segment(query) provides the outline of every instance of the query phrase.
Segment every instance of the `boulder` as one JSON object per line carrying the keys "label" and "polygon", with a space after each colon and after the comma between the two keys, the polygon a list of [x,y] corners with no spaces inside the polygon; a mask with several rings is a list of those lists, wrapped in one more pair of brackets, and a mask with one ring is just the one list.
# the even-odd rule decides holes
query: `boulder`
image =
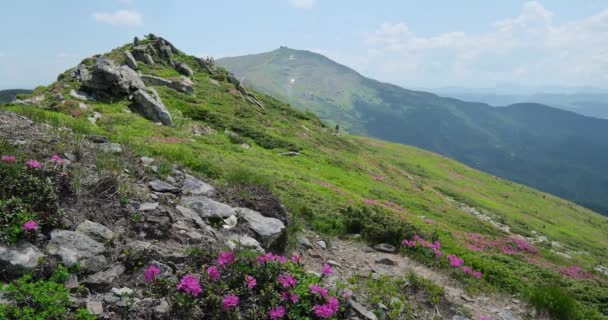
{"label": "boulder", "polygon": [[158,95],[152,88],[147,88],[145,89],[140,89],[134,92],[133,97],[134,102],[133,107],[134,111],[135,111],[151,121],[158,122],[171,127],[173,124],[171,116]]}
{"label": "boulder", "polygon": [[28,242],[23,241],[11,246],[0,244],[0,273],[4,274],[19,275],[31,271],[36,268],[40,260],[44,255],[34,246]]}
{"label": "boulder", "polygon": [[131,52],[127,50],[126,52],[125,50],[125,62],[127,66],[134,70],[138,70],[138,67],[137,62]]}
{"label": "boulder", "polygon": [[178,61],[176,61],[173,65],[176,71],[188,77],[193,75],[193,72],[191,68],[186,64],[182,62]]}
{"label": "boulder", "polygon": [[227,237],[225,241],[225,245],[231,250],[236,250],[240,248],[245,249],[254,250],[260,252],[264,252],[264,250],[261,246],[259,242],[255,239],[247,235],[241,234],[232,234]]}
{"label": "boulder", "polygon": [[94,93],[94,94],[103,98],[108,97],[119,97],[128,95],[133,91],[145,88],[145,84],[141,80],[136,72],[127,65],[116,67],[112,61],[105,57],[99,57],[96,61],[95,65],[91,74],[88,78],[83,78],[83,87]]}
{"label": "boulder", "polygon": [[80,91],[73,89],[69,92],[70,96],[76,99],[87,101],[90,100],[94,100],[93,97],[92,97],[81,91]]}
{"label": "boulder", "polygon": [[133,40],[133,44],[134,46],[138,46],[139,44],[139,39],[136,35]]}
{"label": "boulder", "polygon": [[355,301],[349,298],[348,302],[349,304],[356,313],[362,317],[367,320],[377,320],[377,318],[374,313],[370,311],[362,305]]}
{"label": "boulder", "polygon": [[156,42],[156,44],[160,57],[171,62],[173,54],[171,46],[167,44],[167,43],[164,39],[160,38],[158,38]]}
{"label": "boulder", "polygon": [[143,58],[143,62],[150,65],[154,65],[155,63],[151,55],[147,53],[145,54],[144,54]]}
{"label": "boulder", "polygon": [[229,217],[235,214],[234,209],[227,204],[221,203],[207,197],[201,196],[197,196],[195,197],[186,197],[182,198],[182,202],[188,207],[192,209],[198,213],[201,217],[211,219],[224,219]]}
{"label": "boulder", "polygon": [[139,211],[150,211],[155,210],[158,208],[159,204],[158,202],[153,203],[149,202],[144,203],[140,204],[139,209]]}
{"label": "boulder", "polygon": [[186,177],[183,183],[182,190],[183,193],[189,195],[205,195],[210,193],[214,191],[214,187],[190,175],[186,175]]}
{"label": "boulder", "polygon": [[154,180],[149,182],[149,187],[153,190],[159,192],[179,193],[180,189],[179,188],[161,180]]}
{"label": "boulder", "polygon": [[254,232],[261,240],[266,247],[270,247],[278,239],[284,234],[286,229],[284,224],[280,220],[273,218],[263,216],[261,213],[247,208],[238,208],[237,211],[238,215],[246,222],[246,226]]}
{"label": "boulder", "polygon": [[121,145],[117,143],[111,143],[107,142],[109,143],[100,143],[98,146],[99,150],[106,153],[121,153],[123,150]]}
{"label": "boulder", "polygon": [[382,243],[374,246],[373,248],[377,251],[388,253],[395,253],[397,250],[398,249],[394,246],[389,244],[383,243]]}
{"label": "boulder", "polygon": [[118,278],[125,273],[126,267],[121,263],[117,263],[105,270],[96,273],[88,277],[81,282],[88,286],[99,290],[103,290],[111,288]]}
{"label": "boulder", "polygon": [[309,240],[304,234],[300,233],[297,236],[297,241],[300,246],[306,249],[312,249],[313,247],[313,246]]}
{"label": "boulder", "polygon": [[72,77],[80,81],[87,81],[89,80],[91,76],[89,70],[88,70],[86,65],[82,64],[79,64],[72,72]]}
{"label": "boulder", "polygon": [[85,221],[78,225],[75,231],[83,234],[98,242],[104,242],[111,241],[115,236],[114,232],[108,228],[98,223],[93,222],[89,220],[85,220]]}
{"label": "boulder", "polygon": [[91,258],[106,253],[106,249],[104,245],[92,239],[86,235],[81,233],[66,230],[54,229],[50,235],[51,239],[47,245],[46,250],[49,254],[58,256],[61,260],[63,264],[69,267],[77,264],[83,260]]}
{"label": "boulder", "polygon": [[202,229],[207,230],[208,227],[203,220],[196,212],[189,208],[178,205],[176,209],[186,220],[187,221],[191,221],[195,223],[198,227]]}
{"label": "boulder", "polygon": [[174,79],[170,80],[159,77],[148,75],[141,75],[141,79],[148,85],[152,85],[165,86],[176,90],[181,92],[188,93],[193,91],[193,87],[194,83],[189,79],[183,76],[178,79]]}

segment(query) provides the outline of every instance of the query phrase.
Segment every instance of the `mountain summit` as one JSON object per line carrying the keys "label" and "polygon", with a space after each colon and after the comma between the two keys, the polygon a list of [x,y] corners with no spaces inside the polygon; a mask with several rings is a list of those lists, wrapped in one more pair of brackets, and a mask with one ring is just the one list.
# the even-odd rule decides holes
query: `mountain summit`
{"label": "mountain summit", "polygon": [[608,213],[608,204],[604,196],[608,193],[608,172],[604,169],[608,159],[608,120],[595,119],[538,104],[518,104],[496,109],[484,103],[476,103],[441,97],[430,93],[410,90],[364,77],[355,71],[314,52],[283,48],[265,53],[218,59],[217,63],[233,72],[248,85],[290,103],[301,110],[309,110],[319,114],[321,118],[354,133],[412,145],[442,154],[487,172],[546,191],[579,203],[604,214]]}

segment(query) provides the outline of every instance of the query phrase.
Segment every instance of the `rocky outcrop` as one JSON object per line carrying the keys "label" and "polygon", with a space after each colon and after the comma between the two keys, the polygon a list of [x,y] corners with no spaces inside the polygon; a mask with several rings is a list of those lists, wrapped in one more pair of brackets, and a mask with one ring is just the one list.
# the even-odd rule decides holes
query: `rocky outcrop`
{"label": "rocky outcrop", "polygon": [[173,122],[170,114],[164,105],[162,101],[154,89],[150,88],[143,88],[133,92],[133,99],[134,103],[132,106],[135,112],[139,113],[151,121],[158,122],[168,126],[173,126]]}
{"label": "rocky outcrop", "polygon": [[286,230],[285,225],[280,220],[264,216],[258,212],[247,208],[238,208],[237,211],[239,216],[245,221],[245,225],[257,235],[265,246],[265,247],[269,247],[273,246],[274,242],[283,236]]}
{"label": "rocky outcrop", "polygon": [[94,240],[102,243],[105,242],[111,241],[115,236],[114,232],[108,228],[98,223],[93,222],[89,220],[85,220],[85,221],[78,225],[76,229],[76,232],[83,234],[89,237]]}
{"label": "rocky outcrop", "polygon": [[183,183],[182,190],[183,193],[189,195],[206,195],[214,191],[214,187],[190,175],[186,175],[186,177]]}
{"label": "rocky outcrop", "polygon": [[141,79],[143,80],[145,84],[150,85],[165,86],[181,92],[188,93],[192,92],[194,83],[188,78],[182,76],[178,79],[166,79],[150,75],[141,75]]}
{"label": "rocky outcrop", "polygon": [[63,264],[67,266],[74,266],[84,261],[85,260],[95,258],[97,255],[103,257],[103,254],[106,253],[106,249],[104,245],[92,239],[86,235],[78,232],[57,229],[52,231],[50,235],[51,239],[46,247],[46,251],[51,255],[58,256]]}
{"label": "rocky outcrop", "polygon": [[184,63],[179,61],[175,61],[172,66],[176,69],[175,70],[184,75],[189,77],[193,75],[193,71],[192,70],[188,65]]}
{"label": "rocky outcrop", "polygon": [[137,63],[137,62],[129,50],[125,51],[125,62],[127,66],[134,70],[138,70],[139,69]]}
{"label": "rocky outcrop", "polygon": [[199,214],[202,218],[211,219],[224,219],[229,217],[235,214],[234,209],[228,205],[214,200],[207,197],[200,196],[196,197],[186,197],[182,198],[182,202],[188,207],[192,209]]}
{"label": "rocky outcrop", "polygon": [[0,244],[0,273],[4,274],[19,275],[33,270],[44,256],[37,248],[28,242],[20,242],[13,246],[7,246]]}

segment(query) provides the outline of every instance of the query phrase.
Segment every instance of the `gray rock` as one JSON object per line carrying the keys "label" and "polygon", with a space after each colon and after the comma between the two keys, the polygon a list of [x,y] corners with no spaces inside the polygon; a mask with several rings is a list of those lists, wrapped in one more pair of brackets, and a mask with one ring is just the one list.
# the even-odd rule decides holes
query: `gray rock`
{"label": "gray rock", "polygon": [[22,241],[13,246],[6,246],[0,243],[0,272],[14,275],[19,275],[31,271],[36,268],[40,260],[44,255],[34,246],[28,242]]}
{"label": "gray rock", "polygon": [[89,301],[86,303],[86,307],[90,314],[91,313],[93,315],[101,315],[103,312],[103,305],[101,302],[97,301]]}
{"label": "gray rock", "polygon": [[127,287],[122,287],[124,288],[113,288],[112,287],[111,292],[118,296],[124,297],[125,296],[130,296],[134,293],[133,289],[131,289]]}
{"label": "gray rock", "polygon": [[374,313],[370,311],[362,305],[355,301],[349,298],[348,302],[354,311],[365,319],[370,320],[377,320],[377,318]]}
{"label": "gray rock", "polygon": [[192,76],[193,74],[193,72],[191,68],[186,64],[182,62],[178,61],[177,60],[174,64],[174,68],[180,73],[186,76]]}
{"label": "gray rock", "polygon": [[70,274],[65,284],[64,284],[66,288],[71,289],[73,289],[78,288],[79,284],[78,280],[78,276],[75,274]]}
{"label": "gray rock", "polygon": [[85,220],[85,221],[78,225],[75,231],[83,234],[98,242],[104,242],[112,240],[115,236],[114,232],[108,228],[98,223],[93,222],[89,220]]}
{"label": "gray rock", "polygon": [[300,153],[299,152],[290,151],[282,153],[279,155],[292,157],[295,156],[300,155]]}
{"label": "gray rock", "polygon": [[182,190],[183,193],[189,195],[206,195],[214,191],[214,187],[190,175],[186,175],[186,177],[183,183]]}
{"label": "gray rock", "polygon": [[139,44],[139,39],[136,35],[133,40],[133,44],[134,46],[138,46]]}
{"label": "gray rock", "polygon": [[137,240],[136,240],[128,242],[125,246],[124,249],[129,255],[136,256],[142,256],[148,253],[153,253],[155,254],[159,252],[159,250],[160,249],[148,242]]}
{"label": "gray rock", "polygon": [[182,92],[188,93],[193,91],[194,83],[189,79],[183,76],[178,79],[165,79],[160,77],[149,75],[142,75],[141,78],[147,85],[165,86],[176,90]]}
{"label": "gray rock", "polygon": [[225,245],[231,250],[237,250],[238,248],[242,248],[246,249],[255,250],[263,253],[264,251],[259,242],[255,239],[247,235],[243,234],[232,234],[226,238]]}
{"label": "gray rock", "polygon": [[134,90],[144,88],[145,84],[141,80],[136,72],[129,67],[124,65],[119,67],[116,67],[111,60],[105,57],[99,57],[96,62],[92,72],[88,79],[83,80],[83,87],[87,88],[92,91],[97,95],[101,96],[118,97],[128,95]]}
{"label": "gray rock", "polygon": [[228,205],[216,201],[207,197],[201,196],[196,196],[192,197],[186,197],[182,198],[182,202],[188,207],[192,209],[197,212],[200,216],[204,218],[215,219],[224,219],[229,217],[235,214],[235,210]]}
{"label": "gray rock", "polygon": [[80,261],[79,265],[81,269],[93,272],[96,272],[101,270],[107,266],[108,262],[105,256],[99,255],[98,256],[94,256],[89,258],[85,258]]}
{"label": "gray rock", "polygon": [[149,65],[155,65],[155,63],[151,55],[147,53],[145,53],[143,57],[143,62]]}
{"label": "gray rock", "polygon": [[72,89],[69,94],[72,97],[79,100],[89,101],[90,100],[94,100],[93,97],[90,96],[84,92],[73,89]]}
{"label": "gray rock", "polygon": [[95,111],[94,113],[87,118],[89,122],[95,125],[98,119],[102,119],[100,118],[102,117],[100,113]]}
{"label": "gray rock", "polygon": [[183,217],[187,219],[187,221],[191,221],[195,223],[198,227],[202,229],[207,230],[208,227],[203,220],[196,212],[189,208],[178,205],[176,209]]}
{"label": "gray rock", "polygon": [[102,143],[98,145],[100,151],[107,153],[119,153],[123,152],[123,149],[121,145],[117,143]]}
{"label": "gray rock", "polygon": [[134,70],[138,70],[138,67],[137,62],[129,50],[125,51],[125,62],[127,66]]}
{"label": "gray rock", "polygon": [[314,247],[313,246],[309,240],[304,234],[300,233],[297,236],[297,240],[299,245],[304,248],[306,249],[310,249]]}
{"label": "gray rock", "polygon": [[383,258],[378,259],[375,261],[377,264],[381,264],[385,265],[394,266],[398,264],[399,263],[395,260],[387,257],[383,257]]}
{"label": "gray rock", "polygon": [[140,162],[145,166],[148,166],[152,164],[155,160],[152,158],[145,156],[140,158]]}
{"label": "gray rock", "polygon": [[89,71],[86,66],[87,65],[81,64],[80,64],[73,70],[72,75],[72,77],[80,81],[87,81],[89,80],[91,76]]}
{"label": "gray rock", "polygon": [[151,121],[158,122],[168,126],[172,126],[173,122],[170,114],[164,105],[162,101],[156,92],[156,91],[151,88],[147,88],[145,89],[139,89],[133,93],[133,98],[134,102],[133,107],[134,111],[140,114]]}
{"label": "gray rock", "polygon": [[171,61],[172,59],[173,53],[171,47],[172,46],[167,45],[165,40],[161,38],[157,40],[157,46],[159,50],[159,55],[166,60]]}
{"label": "gray rock", "polygon": [[171,310],[170,309],[168,302],[164,299],[160,299],[158,306],[154,309],[155,312],[162,315],[167,313]]}
{"label": "gray rock", "polygon": [[324,250],[327,249],[327,245],[325,241],[321,240],[319,240],[318,242],[317,240],[317,245]]}
{"label": "gray rock", "polygon": [[46,248],[46,250],[49,254],[59,256],[63,264],[70,267],[78,264],[81,260],[91,258],[95,256],[102,255],[107,251],[104,245],[81,233],[65,230],[54,229],[50,234],[51,238]]}
{"label": "gray rock", "polygon": [[142,211],[150,211],[155,210],[158,208],[159,204],[158,202],[154,203],[144,203],[140,204],[139,210]]}
{"label": "gray rock", "polygon": [[90,276],[83,280],[83,284],[100,290],[109,289],[114,284],[119,277],[125,273],[126,268],[122,263],[118,263],[105,270],[96,273]]}
{"label": "gray rock", "polygon": [[395,246],[389,244],[383,243],[382,244],[378,244],[373,247],[376,251],[378,251],[388,253],[395,253],[397,250]]}
{"label": "gray rock", "polygon": [[149,182],[149,187],[153,190],[159,192],[179,193],[180,189],[172,185],[161,180],[154,180]]}
{"label": "gray rock", "polygon": [[342,268],[342,265],[339,263],[333,260],[329,260],[328,259],[327,264],[333,267],[340,268]]}
{"label": "gray rock", "polygon": [[236,214],[225,219],[224,220],[224,224],[222,227],[225,229],[231,229],[237,226],[238,222],[238,217],[237,219]]}
{"label": "gray rock", "polygon": [[263,216],[261,213],[247,208],[238,208],[237,210],[239,214],[246,222],[246,226],[254,232],[261,240],[266,247],[272,246],[273,242],[280,238],[284,233],[286,229],[284,224],[280,220],[273,218]]}

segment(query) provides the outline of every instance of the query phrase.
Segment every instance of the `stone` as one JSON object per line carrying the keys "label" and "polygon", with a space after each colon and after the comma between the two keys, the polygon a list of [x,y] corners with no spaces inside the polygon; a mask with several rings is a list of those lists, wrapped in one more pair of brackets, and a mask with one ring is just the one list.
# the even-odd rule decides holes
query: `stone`
{"label": "stone", "polygon": [[107,266],[108,262],[105,256],[101,255],[97,255],[99,256],[94,256],[89,258],[85,258],[80,261],[79,265],[81,269],[86,270],[92,272],[96,272],[101,270]]}
{"label": "stone", "polygon": [[328,259],[327,264],[333,267],[340,268],[343,266],[339,263],[333,260],[329,260]]}
{"label": "stone", "polygon": [[134,292],[133,290],[127,287],[122,287],[124,288],[113,288],[112,287],[111,292],[118,296],[122,296],[120,297],[127,296],[131,296]]}
{"label": "stone", "polygon": [[189,208],[178,205],[177,207],[176,205],[176,210],[189,221],[193,221],[199,228],[204,229],[206,230],[208,227],[200,216],[193,210]]}
{"label": "stone", "polygon": [[181,92],[188,93],[193,92],[194,83],[190,79],[183,76],[178,79],[165,79],[160,77],[149,75],[141,75],[141,79],[143,80],[145,84],[150,85],[165,86]]}
{"label": "stone", "polygon": [[83,234],[98,242],[105,242],[110,241],[115,238],[114,232],[108,228],[98,223],[93,222],[89,220],[85,220],[85,221],[78,225],[75,231]]}
{"label": "stone", "polygon": [[96,273],[90,276],[83,280],[83,284],[96,289],[102,290],[110,288],[116,281],[119,277],[125,273],[126,267],[121,263],[117,263],[105,270]]}
{"label": "stone", "polygon": [[155,63],[151,55],[147,53],[145,53],[143,57],[143,62],[150,65],[155,65]]}
{"label": "stone", "polygon": [[136,35],[133,40],[133,44],[134,46],[138,46],[139,44],[139,39]]}
{"label": "stone", "polygon": [[377,320],[377,318],[374,313],[370,311],[362,305],[355,301],[351,299],[348,299],[348,303],[357,314],[368,320]]}
{"label": "stone", "polygon": [[304,248],[306,249],[310,249],[314,247],[313,246],[309,240],[304,234],[300,233],[296,236],[296,240],[297,239],[299,245]]}
{"label": "stone", "polygon": [[119,153],[123,152],[123,149],[121,145],[117,143],[102,143],[98,145],[100,151],[107,153]]}
{"label": "stone", "polygon": [[124,249],[129,255],[136,256],[142,256],[147,254],[148,253],[156,253],[160,250],[156,247],[155,246],[148,242],[137,240],[136,240],[128,242],[125,246]]}
{"label": "stone", "polygon": [[376,251],[378,251],[388,253],[395,253],[397,250],[395,246],[389,244],[383,243],[382,244],[378,244],[373,247]]}
{"label": "stone", "polygon": [[78,288],[79,284],[78,280],[78,276],[75,274],[70,274],[65,284],[64,284],[66,288],[71,289],[73,289]]}
{"label": "stone", "polygon": [[137,63],[137,62],[130,51],[126,50],[128,51],[123,52],[125,53],[125,62],[127,66],[134,70],[138,70],[139,69]]}
{"label": "stone", "polygon": [[152,164],[155,160],[152,158],[145,156],[144,156],[140,158],[140,161],[144,166],[148,166]]}
{"label": "stone", "polygon": [[47,245],[46,250],[49,254],[58,256],[64,265],[70,267],[78,264],[81,260],[91,258],[106,253],[106,249],[103,244],[100,243],[81,233],[66,230],[54,229],[50,235],[51,239]]}
{"label": "stone", "polygon": [[128,66],[124,65],[116,67],[110,59],[102,56],[97,59],[92,72],[88,78],[82,80],[83,82],[82,86],[93,92],[95,95],[103,97],[119,97],[128,95],[135,90],[145,88],[145,84],[141,80],[136,72]]}
{"label": "stone", "polygon": [[0,244],[0,273],[4,274],[19,275],[31,271],[36,268],[39,262],[44,256],[35,246],[28,242],[23,241],[11,246]]}
{"label": "stone", "polygon": [[83,64],[79,64],[73,71],[72,73],[72,77],[80,81],[87,81],[89,80],[91,76],[89,71],[86,65]]}
{"label": "stone", "polygon": [[238,222],[238,217],[237,219],[236,215],[233,215],[225,219],[224,220],[224,224],[222,227],[225,229],[231,229],[237,226]]}
{"label": "stone", "polygon": [[266,217],[256,211],[246,208],[238,208],[237,210],[239,217],[246,221],[245,225],[257,235],[267,247],[271,246],[273,242],[280,238],[284,233],[286,229],[284,223],[275,218]]}
{"label": "stone", "polygon": [[133,99],[134,103],[132,107],[135,111],[151,121],[158,122],[168,126],[173,126],[173,122],[170,114],[164,105],[162,101],[156,92],[156,91],[151,88],[144,89],[139,89],[133,93]]}
{"label": "stone", "polygon": [[186,175],[182,188],[182,192],[187,195],[206,195],[214,191],[214,187],[190,175]]}
{"label": "stone", "polygon": [[140,204],[139,211],[150,211],[155,210],[158,208],[159,204],[158,202],[154,203],[152,203],[146,202],[148,203],[144,203]]}
{"label": "stone", "polygon": [[392,266],[394,266],[398,265],[398,262],[396,260],[386,257],[382,257],[384,258],[377,259],[375,262],[375,263],[380,264]]}
{"label": "stone", "polygon": [[93,100],[93,97],[90,96],[84,92],[73,89],[72,89],[69,94],[72,97],[79,100],[90,101],[88,100]]}
{"label": "stone", "polygon": [[96,111],[92,113],[94,114],[89,115],[88,118],[87,118],[90,123],[94,125],[96,124],[97,120],[101,119],[102,115],[98,112]]}
{"label": "stone", "polygon": [[178,61],[177,60],[174,64],[174,68],[180,73],[186,76],[192,76],[193,74],[193,72],[191,68],[186,64],[182,62]]}
{"label": "stone", "polygon": [[235,210],[227,204],[221,203],[207,197],[201,196],[197,196],[193,197],[186,197],[182,198],[182,202],[188,207],[192,209],[199,214],[202,218],[217,219],[225,219],[235,214]]}
{"label": "stone", "polygon": [[93,315],[101,315],[103,312],[103,305],[101,302],[97,301],[89,301],[86,303],[86,307],[90,314],[91,313]]}
{"label": "stone", "polygon": [[258,251],[263,253],[264,251],[259,242],[255,239],[247,235],[241,234],[232,234],[226,238],[225,245],[231,250],[236,250],[240,248],[254,250]]}
{"label": "stone", "polygon": [[295,156],[300,155],[300,153],[299,152],[290,151],[282,153],[279,155],[292,157]]}
{"label": "stone", "polygon": [[153,190],[159,192],[179,193],[180,189],[168,183],[161,180],[154,180],[149,182],[149,187]]}
{"label": "stone", "polygon": [[327,249],[327,245],[325,241],[321,240],[319,240],[318,242],[317,240],[317,245],[324,250]]}
{"label": "stone", "polygon": [[165,314],[169,312],[170,311],[170,307],[168,303],[165,299],[160,299],[159,303],[157,307],[155,307],[154,311],[159,314]]}

